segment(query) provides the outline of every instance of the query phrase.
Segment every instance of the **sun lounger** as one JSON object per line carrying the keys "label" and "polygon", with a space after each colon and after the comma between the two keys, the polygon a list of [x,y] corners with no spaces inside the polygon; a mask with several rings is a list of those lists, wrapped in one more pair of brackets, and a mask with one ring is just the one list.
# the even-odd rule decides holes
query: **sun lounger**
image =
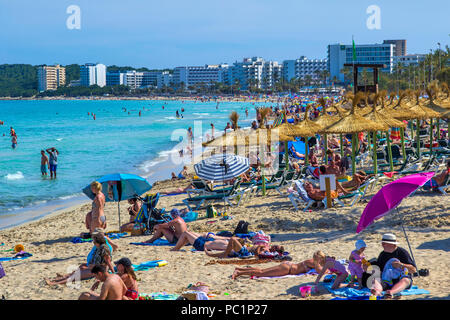
{"label": "sun lounger", "polygon": [[317,201],[310,198],[304,188],[302,180],[297,180],[292,183],[293,185],[295,184],[297,188],[298,192],[297,191],[291,192],[293,193],[288,193],[288,197],[295,209],[295,210],[299,210],[299,205],[302,204],[304,205],[303,211],[305,211],[310,208],[313,204],[321,201]]}
{"label": "sun lounger", "polygon": [[[198,210],[202,205],[206,205],[209,203],[216,201],[225,201],[227,202],[237,196],[240,184],[240,180],[236,180],[233,186],[228,190],[224,192],[222,191],[216,192],[211,194],[193,197],[188,198],[183,200],[183,203],[187,205],[188,209],[192,211]],[[195,209],[191,208],[191,204],[195,206]]]}

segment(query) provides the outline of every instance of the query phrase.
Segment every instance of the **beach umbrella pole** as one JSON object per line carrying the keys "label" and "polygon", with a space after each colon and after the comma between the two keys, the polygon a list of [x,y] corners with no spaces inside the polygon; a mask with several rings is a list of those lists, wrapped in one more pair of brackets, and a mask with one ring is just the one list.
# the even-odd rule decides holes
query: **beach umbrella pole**
{"label": "beach umbrella pole", "polygon": [[324,150],[325,164],[328,165],[328,159],[326,155],[326,151],[328,150],[328,143],[327,134],[324,134]]}
{"label": "beach umbrella pole", "polygon": [[405,147],[404,132],[404,128],[400,128],[401,139],[402,149],[403,160],[406,161],[406,154]]}
{"label": "beach umbrella pole", "polygon": [[433,119],[430,119],[430,148],[429,146],[430,152],[430,158],[432,155],[432,150],[433,152],[432,148],[433,140]]}
{"label": "beach umbrella pole", "polygon": [[[402,229],[404,233],[409,249],[409,250],[411,254],[411,256],[415,265],[416,265],[416,269],[417,268],[417,264],[416,264],[414,256],[410,245],[408,237],[406,233],[404,225],[404,220],[402,215],[401,219],[401,223]],[[399,213],[398,208],[396,208],[398,215]]]}
{"label": "beach umbrella pole", "polygon": [[356,139],[356,135],[354,132],[352,135],[352,175],[355,175],[356,171],[356,160],[355,153],[356,145],[355,141]]}
{"label": "beach umbrella pole", "polygon": [[342,159],[344,155],[343,146],[343,135],[341,132],[340,137],[340,149],[341,157]]}
{"label": "beach umbrella pole", "polygon": [[417,149],[417,155],[419,159],[420,157],[421,152],[420,149],[420,134],[419,130],[420,132],[419,123],[419,119],[417,119],[416,126],[416,133]]}
{"label": "beach umbrella pole", "polygon": [[374,143],[373,150],[373,154],[374,170],[374,174],[377,175],[377,141],[376,132],[377,131],[373,132],[373,145]]}
{"label": "beach umbrella pole", "polygon": [[119,225],[119,231],[120,229],[121,224],[120,213],[120,201],[118,201],[118,211]]}
{"label": "beach umbrella pole", "polygon": [[309,158],[308,160],[309,150],[308,137],[306,137],[305,140],[305,165],[308,166],[309,164]]}
{"label": "beach umbrella pole", "polygon": [[391,172],[393,172],[393,166],[392,151],[391,146],[389,130],[388,132],[387,130],[386,135],[388,149],[388,153],[390,168]]}

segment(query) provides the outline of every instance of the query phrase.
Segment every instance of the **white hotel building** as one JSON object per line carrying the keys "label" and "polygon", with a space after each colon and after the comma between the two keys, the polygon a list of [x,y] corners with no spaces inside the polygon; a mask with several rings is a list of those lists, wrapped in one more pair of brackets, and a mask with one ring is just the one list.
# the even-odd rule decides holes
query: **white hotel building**
{"label": "white hotel building", "polygon": [[229,85],[233,85],[238,81],[241,89],[246,90],[248,89],[250,85],[265,89],[273,86],[277,81],[281,80],[282,74],[282,65],[275,61],[266,61],[260,57],[255,57],[251,58],[244,58],[242,62],[235,62],[229,69],[227,83]]}
{"label": "white hotel building", "polygon": [[283,61],[283,77],[287,82],[294,78],[303,79],[307,76],[309,76],[314,80],[320,79],[318,73],[328,69],[328,59],[309,59],[302,55],[299,59],[293,60],[287,60]]}
{"label": "white hotel building", "polygon": [[86,86],[97,85],[101,87],[106,86],[106,66],[103,64],[95,64],[90,63],[80,66],[80,86]]}
{"label": "white hotel building", "polygon": [[213,83],[223,82],[227,76],[228,70],[228,64],[221,64],[219,65],[191,66],[175,67],[173,74],[172,82],[176,86],[183,84],[185,88],[198,84],[204,84],[208,86],[215,84]]}

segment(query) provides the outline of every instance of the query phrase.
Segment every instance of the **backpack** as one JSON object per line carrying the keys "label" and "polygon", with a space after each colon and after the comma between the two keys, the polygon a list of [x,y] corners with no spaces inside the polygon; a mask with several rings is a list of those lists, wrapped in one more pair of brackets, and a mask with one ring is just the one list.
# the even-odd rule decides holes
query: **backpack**
{"label": "backpack", "polygon": [[218,214],[216,209],[212,205],[208,205],[206,211],[206,217],[208,218],[212,218],[217,217]]}
{"label": "backpack", "polygon": [[243,220],[240,220],[238,224],[234,231],[233,235],[240,234],[248,234],[248,229],[249,223]]}

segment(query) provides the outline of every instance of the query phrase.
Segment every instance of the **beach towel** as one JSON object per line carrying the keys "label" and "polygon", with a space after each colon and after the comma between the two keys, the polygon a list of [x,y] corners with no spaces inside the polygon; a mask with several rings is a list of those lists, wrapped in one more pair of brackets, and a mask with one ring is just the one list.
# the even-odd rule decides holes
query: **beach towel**
{"label": "beach towel", "polygon": [[[329,283],[322,283],[323,286],[332,294],[345,297],[345,299],[339,298],[341,299],[332,299],[335,300],[369,300],[370,293],[370,289],[366,288],[362,288],[361,290],[355,288],[351,288],[347,287],[333,290],[331,289],[333,282]],[[412,286],[410,289],[400,292],[399,295],[404,296],[408,295],[412,295],[429,294],[430,292],[424,289],[420,289],[416,286]]]}
{"label": "beach towel", "polygon": [[149,261],[138,264],[134,264],[132,265],[134,270],[137,271],[146,271],[153,268],[157,267],[161,267],[167,265],[167,261],[163,260],[152,260],[154,261]]}
{"label": "beach towel", "polygon": [[21,260],[28,258],[32,256],[33,255],[27,252],[22,251],[18,253],[13,257],[8,257],[0,258],[0,262],[3,261]]}
{"label": "beach towel", "polygon": [[180,295],[176,294],[169,294],[165,292],[155,292],[153,293],[148,293],[150,294],[144,293],[140,293],[139,296],[138,300],[176,300],[178,299]]}
{"label": "beach towel", "polygon": [[[123,233],[107,233],[106,236],[111,239],[118,239],[124,237],[128,235],[129,234],[125,232]],[[79,237],[75,237],[70,240],[73,243],[79,243],[92,242],[92,238],[82,239],[84,238]]]}
{"label": "beach towel", "polygon": [[133,245],[151,246],[175,246],[175,243],[172,243],[165,239],[156,239],[155,241],[151,243],[139,242],[135,242],[129,243]]}
{"label": "beach towel", "polygon": [[251,279],[263,280],[266,279],[278,279],[289,278],[293,278],[300,277],[308,275],[317,275],[317,272],[313,269],[312,269],[306,273],[303,273],[295,275],[276,276],[272,277],[260,277],[252,276]]}

